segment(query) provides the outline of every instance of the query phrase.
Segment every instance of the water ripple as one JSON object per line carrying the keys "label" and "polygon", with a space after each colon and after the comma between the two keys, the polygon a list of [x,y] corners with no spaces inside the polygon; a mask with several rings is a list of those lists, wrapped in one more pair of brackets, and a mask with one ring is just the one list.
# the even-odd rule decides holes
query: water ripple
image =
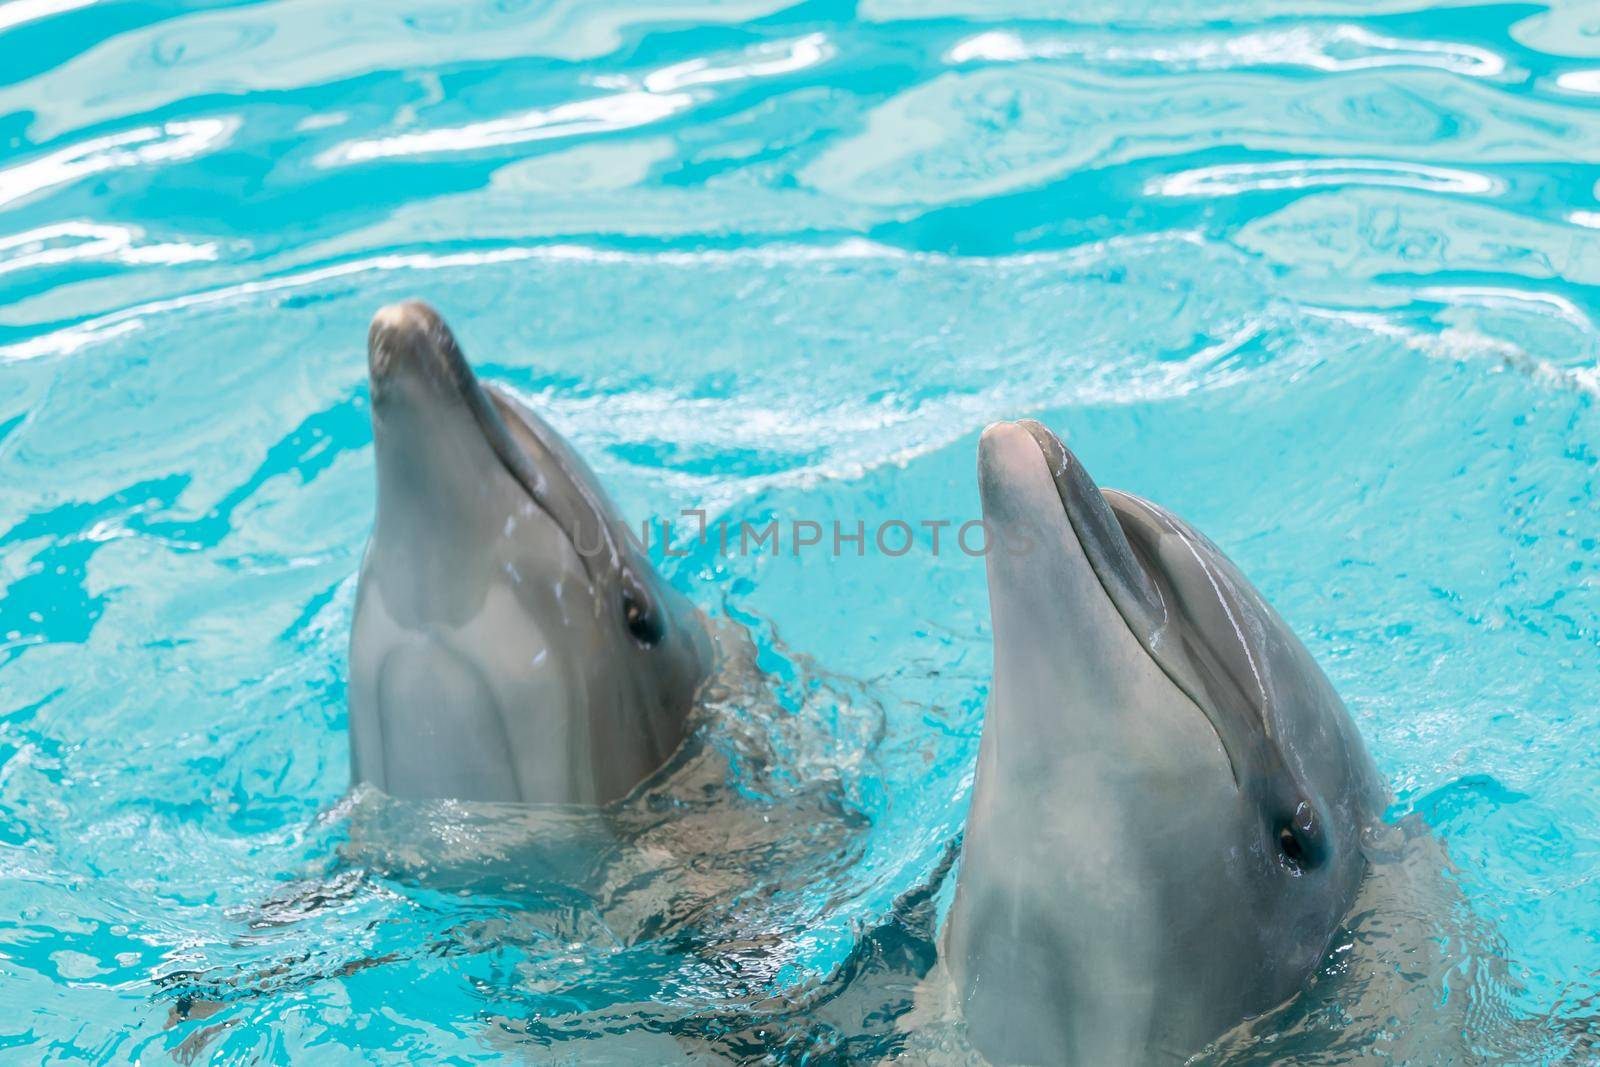
{"label": "water ripple", "polygon": [[46,226],[8,236],[0,236],[0,274],[28,269],[93,260],[113,260],[127,265],[176,264],[217,259],[218,252],[215,243],[195,244],[180,242],[142,243],[143,232],[134,227],[98,224],[83,220]]}
{"label": "water ripple", "polygon": [[1264,190],[1295,189],[1349,185],[1386,186],[1456,194],[1491,194],[1503,188],[1503,184],[1490,177],[1463,170],[1380,160],[1339,159],[1313,159],[1251,164],[1230,164],[1199,168],[1152,180],[1145,185],[1145,194],[1168,197],[1234,195]]}
{"label": "water ripple", "polygon": [[322,167],[377,159],[471,151],[549,139],[610,132],[653,124],[684,111],[703,99],[685,89],[778,76],[803,70],[826,61],[834,52],[823,34],[814,34],[790,41],[774,42],[753,47],[734,63],[702,58],[667,66],[646,74],[634,89],[628,76],[595,77],[596,84],[625,90],[607,96],[530,111],[500,119],[348,143],[325,152],[317,160]]}
{"label": "water ripple", "polygon": [[961,41],[946,54],[946,62],[957,64],[1078,58],[1097,64],[1151,64],[1178,70],[1222,70],[1266,66],[1298,66],[1329,73],[1392,67],[1434,68],[1472,77],[1493,78],[1507,72],[1506,59],[1488,49],[1446,41],[1395,38],[1378,34],[1354,24],[1307,26],[1229,36],[1187,37],[1143,43],[1119,43],[1107,38],[1024,37],[1008,31],[992,31]]}
{"label": "water ripple", "polygon": [[1443,202],[1410,190],[1388,192],[1355,188],[1313,194],[1249,222],[1236,233],[1239,244],[1314,275],[1371,278],[1470,272],[1491,275],[1560,280],[1577,285],[1600,286],[1600,233],[1559,221],[1532,219],[1502,208],[1468,200]]}
{"label": "water ripple", "polygon": [[376,257],[149,302],[91,318],[84,322],[23,341],[0,347],[0,362],[18,362],[46,356],[71,354],[98,343],[138,330],[146,318],[203,306],[226,303],[259,294],[281,292],[361,274],[395,271],[426,271],[530,259],[539,254],[561,256],[567,253],[562,249],[507,248],[498,250],[437,255],[425,253]]}
{"label": "water ripple", "polygon": [[95,138],[57,150],[27,162],[0,169],[0,206],[13,204],[34,194],[108,171],[192,159],[226,145],[241,125],[238,117],[224,117],[169,122],[159,126],[148,126]]}
{"label": "water ripple", "polygon": [[1057,64],[1026,64],[1015,68],[954,71],[901,93],[868,113],[861,134],[832,144],[800,172],[806,182],[830,195],[880,205],[941,204],[1025,190],[1088,169],[1128,165],[1137,161],[1227,149],[1295,155],[1396,159],[1435,167],[1445,163],[1600,163],[1600,127],[1571,109],[1554,103],[1505,96],[1489,85],[1426,68],[1405,73],[1358,71],[1327,79],[1286,81],[1266,74],[1225,72],[1113,76]]}
{"label": "water ripple", "polygon": [[673,92],[690,87],[789,74],[815,66],[828,60],[836,51],[823,33],[815,33],[790,41],[764,44],[751,49],[741,62],[721,64],[709,58],[695,59],[667,66],[646,75],[643,79],[643,88],[656,93]]}
{"label": "water ripple", "polygon": [[658,122],[692,106],[695,97],[687,93],[626,92],[527,112],[505,118],[420,132],[352,142],[339,146],[318,158],[319,166],[329,166],[388,158],[467,151],[626,129]]}
{"label": "water ripple", "polygon": [[270,0],[242,8],[201,11],[123,33],[26,82],[0,89],[0,115],[31,111],[34,134],[42,137],[131,114],[141,114],[202,95],[292,89],[356,78],[373,71],[426,70],[445,53],[454,63],[508,61],[531,55],[571,61],[604,55],[614,50],[632,27],[653,22],[736,22],[780,9],[787,0],[673,0],[644,9],[619,0],[565,0],[552,4],[498,3],[485,0],[465,5],[420,5],[414,10],[382,0],[330,5],[318,0]]}

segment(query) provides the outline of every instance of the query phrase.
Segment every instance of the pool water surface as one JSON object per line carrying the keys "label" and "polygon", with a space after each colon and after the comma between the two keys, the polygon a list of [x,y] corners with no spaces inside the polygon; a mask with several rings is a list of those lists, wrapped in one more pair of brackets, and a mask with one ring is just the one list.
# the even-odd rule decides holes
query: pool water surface
{"label": "pool water surface", "polygon": [[[1497,962],[1470,1044],[1527,1062],[1582,1062],[1600,1012],[1600,416],[1600,9],[1585,0],[1489,5],[1399,0],[953,0],[388,3],[14,0],[0,4],[0,1057],[9,1062],[659,1062],[672,1051],[787,1062],[869,1061],[917,1046],[892,1026],[826,1004],[895,1000],[885,976],[925,969],[968,796],[991,666],[984,564],[953,536],[976,515],[975,441],[988,421],[1032,415],[1060,432],[1099,482],[1161,501],[1222,545],[1293,626],[1340,690],[1396,797],[1388,816],[1442,840],[1477,941],[1460,956]],[[347,797],[346,642],[374,490],[364,343],[374,310],[413,295],[441,308],[480,374],[519,393],[583,452],[631,519],[672,522],[651,552],[670,582],[750,640],[751,666],[708,705],[673,775],[636,800],[594,870],[507,870],[532,840],[585,845],[581,817],[392,809],[371,794]],[[1357,1020],[1245,1061],[1399,1060],[1406,1024]],[[729,551],[696,536],[689,514],[783,532],[777,551]],[[361,849],[373,825],[419,823],[411,850]],[[795,521],[825,530],[818,546],[795,546]]]}

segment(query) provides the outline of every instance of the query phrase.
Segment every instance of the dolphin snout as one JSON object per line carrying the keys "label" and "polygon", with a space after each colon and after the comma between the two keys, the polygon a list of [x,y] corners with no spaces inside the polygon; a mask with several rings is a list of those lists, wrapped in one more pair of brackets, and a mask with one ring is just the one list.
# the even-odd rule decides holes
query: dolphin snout
{"label": "dolphin snout", "polygon": [[404,375],[423,385],[458,391],[470,373],[451,333],[438,312],[421,300],[407,300],[382,307],[373,317],[368,333],[368,354],[369,376],[375,401],[382,399],[389,391],[386,387],[393,380]]}
{"label": "dolphin snout", "polygon": [[[978,476],[980,495],[989,521],[1004,522],[1037,517],[1024,503],[1028,488],[1034,489],[1033,496],[1043,497],[1039,487],[1049,487],[1048,472],[1039,446],[1023,426],[1014,422],[996,422],[985,429],[980,438],[978,450]],[[1055,511],[1059,509],[1052,492],[1049,497]]]}
{"label": "dolphin snout", "polygon": [[1035,420],[1027,419],[1014,423],[999,423],[988,428],[980,440],[979,481],[986,519],[997,525],[1033,523],[1036,529],[1050,529],[1063,519],[1107,592],[1132,627],[1149,630],[1157,626],[1165,611],[1160,593],[1133,550],[1108,501],[1078,459],[1057,434]]}
{"label": "dolphin snout", "polygon": [[1015,439],[1022,428],[1015,422],[1002,420],[989,424],[981,434],[979,444],[980,456],[991,450],[1003,447],[1010,441]]}
{"label": "dolphin snout", "polygon": [[1000,421],[990,424],[980,436],[978,452],[980,479],[997,474],[1020,465],[1029,465],[1038,462],[1039,449],[1030,436],[1017,422]]}

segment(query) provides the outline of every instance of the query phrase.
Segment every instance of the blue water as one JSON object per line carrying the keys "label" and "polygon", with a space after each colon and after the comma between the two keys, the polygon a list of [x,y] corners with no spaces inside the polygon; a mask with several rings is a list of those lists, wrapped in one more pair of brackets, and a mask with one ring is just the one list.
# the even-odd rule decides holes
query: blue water
{"label": "blue water", "polygon": [[[725,1039],[721,1051],[828,1062],[856,1039],[802,1006],[938,870],[964,810],[990,666],[983,565],[920,524],[975,517],[974,440],[987,420],[1033,414],[1063,433],[1099,481],[1162,501],[1222,544],[1297,629],[1343,693],[1397,799],[1391,818],[1419,815],[1448,846],[1470,907],[1495,931],[1515,1018],[1582,1024],[1600,996],[1600,495],[1596,483],[1600,338],[1600,9],[1590,0],[1470,6],[1411,0],[953,0],[388,3],[0,2],[0,1055],[8,1062],[594,1061],[603,1036],[630,1026]],[[734,828],[675,850],[671,818],[645,828],[599,884],[448,887],[395,872],[353,850],[345,730],[345,638],[374,495],[363,344],[367,319],[380,304],[416,294],[441,307],[482,373],[519,391],[588,456],[629,516],[866,523],[867,546],[727,556],[674,532],[684,556],[654,552],[671,581],[757,640],[762,684],[706,717],[693,743],[705,798],[679,825]],[[898,518],[917,530],[913,552],[879,552],[869,531]]]}

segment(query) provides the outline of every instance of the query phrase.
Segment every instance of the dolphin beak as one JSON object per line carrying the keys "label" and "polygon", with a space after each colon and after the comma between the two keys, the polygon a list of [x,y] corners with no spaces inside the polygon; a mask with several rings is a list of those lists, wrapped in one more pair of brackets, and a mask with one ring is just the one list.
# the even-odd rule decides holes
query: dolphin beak
{"label": "dolphin beak", "polygon": [[989,426],[980,440],[980,486],[987,516],[992,507],[1001,510],[1005,490],[1042,458],[1056,491],[1056,501],[1104,590],[1135,635],[1150,639],[1165,623],[1166,609],[1160,594],[1103,494],[1080,462],[1055,433],[1035,420]]}
{"label": "dolphin beak", "polygon": [[[1050,430],[1035,421],[990,426],[980,441],[980,489],[993,548],[987,560],[998,669],[1004,641],[1055,657],[1057,668],[1081,664],[1106,654],[1104,627],[1111,625],[1133,639],[1138,651],[1121,670],[1136,673],[1138,659],[1156,668],[1203,713],[1223,748],[1227,748],[1204,678],[1191,662],[1187,642],[1179,637],[1175,612],[1181,609],[1146,534],[1129,535],[1120,509],[1114,509],[1071,451]],[[1044,653],[1029,632],[1048,625],[1072,637],[1072,649],[1061,643]],[[1150,514],[1150,505],[1139,502],[1133,523]],[[1130,651],[1113,641],[1117,655]],[[1138,500],[1113,491],[1120,501]],[[1015,548],[1020,528],[1022,549]]]}
{"label": "dolphin beak", "polygon": [[518,480],[530,485],[537,484],[536,472],[526,470],[527,460],[510,436],[499,412],[472,370],[451,330],[436,310],[420,300],[409,300],[382,307],[372,318],[368,336],[368,362],[374,431],[377,438],[393,437],[407,447],[427,444],[416,437],[441,437],[453,426],[480,438]]}
{"label": "dolphin beak", "polygon": [[997,422],[986,428],[980,438],[978,464],[979,488],[986,519],[996,525],[1033,518],[1021,507],[1014,488],[1034,473],[1041,462],[1040,449],[1032,437],[1019,423]]}
{"label": "dolphin beak", "polygon": [[453,396],[471,401],[470,394],[478,389],[478,385],[453,335],[438,313],[423,301],[410,300],[382,307],[373,317],[368,334],[368,364],[370,385],[375,404],[382,404],[395,394],[397,383],[404,379],[420,392],[441,398]]}
{"label": "dolphin beak", "polygon": [[1051,471],[1065,513],[1104,588],[1135,634],[1147,641],[1165,624],[1167,608],[1148,570],[1135,551],[1119,518],[1080,461],[1051,430],[1035,420],[1024,420],[1018,424],[1036,441]]}
{"label": "dolphin beak", "polygon": [[[1073,522],[1057,481],[1062,456],[1048,457],[1028,423],[1002,423],[987,428],[979,442],[978,473],[989,547],[985,560],[995,663],[983,740],[994,766],[989,781],[1039,782],[1056,780],[1065,761],[1093,776],[1141,759],[1163,725],[1131,712],[1151,705],[1170,685],[1126,622],[1092,557],[1106,554],[1097,539],[1110,536],[1091,522]],[[1094,500],[1073,498],[1071,509],[1093,512]]]}
{"label": "dolphin beak", "polygon": [[[438,312],[422,301],[410,300],[382,307],[372,318],[368,338],[368,363],[381,504],[386,471],[396,475],[396,483],[425,484],[433,500],[471,498],[485,468],[479,460],[495,460],[574,546],[596,544],[596,551],[578,551],[592,580],[602,565],[621,569],[623,556],[596,493],[587,487],[594,477],[530,411],[520,411],[498,391],[481,385],[452,333]],[[653,598],[631,573],[623,568],[630,599],[630,624],[644,634],[654,622]],[[603,543],[608,561],[603,565],[596,554]]]}

